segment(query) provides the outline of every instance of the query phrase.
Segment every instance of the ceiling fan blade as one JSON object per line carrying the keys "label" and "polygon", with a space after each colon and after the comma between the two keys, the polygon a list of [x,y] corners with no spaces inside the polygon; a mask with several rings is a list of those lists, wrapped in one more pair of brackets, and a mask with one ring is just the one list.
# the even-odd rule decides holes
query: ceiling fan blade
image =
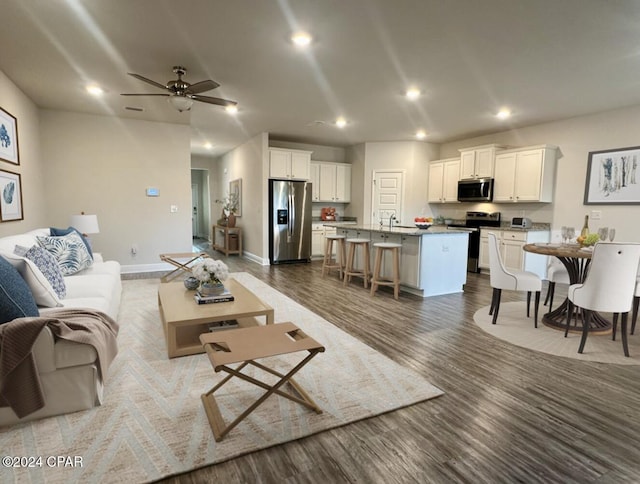
{"label": "ceiling fan blade", "polygon": [[160,94],[152,93],[154,94],[134,93],[121,93],[122,96],[162,96],[166,97],[171,95],[169,94]]}
{"label": "ceiling fan blade", "polygon": [[199,82],[190,85],[187,89],[187,93],[192,94],[196,94],[207,91],[212,90],[220,86],[218,83],[212,80],[207,80]]}
{"label": "ceiling fan blade", "polygon": [[127,73],[130,75],[142,81],[162,89],[166,89],[166,86],[155,81],[149,79],[137,74],[133,73]]}
{"label": "ceiling fan blade", "polygon": [[196,95],[191,95],[190,97],[195,100],[207,103],[212,104],[223,106],[236,106],[238,102],[223,99],[219,98],[206,96]]}

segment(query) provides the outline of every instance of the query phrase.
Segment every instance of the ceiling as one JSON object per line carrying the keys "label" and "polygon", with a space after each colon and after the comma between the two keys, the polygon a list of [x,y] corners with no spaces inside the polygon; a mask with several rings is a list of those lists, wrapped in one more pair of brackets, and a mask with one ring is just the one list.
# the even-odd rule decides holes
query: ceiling
{"label": "ceiling", "polygon": [[[186,124],[192,127],[192,153],[217,156],[263,131],[276,139],[346,147],[361,142],[412,140],[418,128],[427,131],[426,141],[438,143],[640,103],[640,2],[632,0],[196,0],[3,0],[0,21],[0,69],[41,108]],[[204,94],[238,101],[239,112],[232,117],[222,107],[196,102],[190,112],[178,113],[161,97],[122,97],[120,93],[163,92],[126,74],[133,72],[162,83],[176,78],[171,68],[182,64],[188,71],[184,79],[192,83],[211,78],[222,86]],[[289,40],[293,31],[307,30],[315,39],[306,51],[296,47]],[[101,98],[90,97],[84,89],[88,83],[98,83],[106,92]],[[419,87],[423,95],[413,103],[403,96],[409,86]],[[501,107],[510,107],[513,116],[504,122],[494,116]],[[349,122],[342,130],[333,123],[339,115]],[[125,106],[141,107],[144,112],[126,111]],[[208,141],[214,145],[209,152],[202,147]]]}

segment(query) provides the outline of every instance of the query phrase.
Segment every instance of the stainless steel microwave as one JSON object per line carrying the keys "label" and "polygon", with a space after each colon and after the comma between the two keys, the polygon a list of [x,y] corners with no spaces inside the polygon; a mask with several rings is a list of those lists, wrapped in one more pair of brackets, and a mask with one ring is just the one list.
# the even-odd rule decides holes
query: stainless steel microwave
{"label": "stainless steel microwave", "polygon": [[479,179],[474,179],[460,180],[458,183],[458,201],[463,202],[491,202],[493,199],[493,190],[494,178],[481,178]]}

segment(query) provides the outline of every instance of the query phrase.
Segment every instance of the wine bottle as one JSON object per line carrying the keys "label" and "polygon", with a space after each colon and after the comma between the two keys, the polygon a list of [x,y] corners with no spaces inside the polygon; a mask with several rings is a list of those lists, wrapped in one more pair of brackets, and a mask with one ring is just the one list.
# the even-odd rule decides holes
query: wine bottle
{"label": "wine bottle", "polygon": [[582,228],[580,236],[585,238],[589,235],[589,231],[588,220],[589,216],[587,215],[585,215],[585,219],[584,224]]}

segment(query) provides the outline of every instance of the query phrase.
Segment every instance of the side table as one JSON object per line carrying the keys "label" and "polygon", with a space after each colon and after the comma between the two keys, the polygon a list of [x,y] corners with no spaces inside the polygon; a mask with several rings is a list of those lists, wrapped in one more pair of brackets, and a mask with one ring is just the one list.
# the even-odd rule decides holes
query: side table
{"label": "side table", "polygon": [[[219,225],[213,225],[213,241],[212,245],[213,249],[222,252],[227,256],[231,254],[237,254],[242,257],[242,227],[230,227]],[[237,236],[237,248],[231,248],[231,242],[233,238],[232,236]],[[220,242],[217,238],[221,236],[222,240]]]}
{"label": "side table", "polygon": [[[318,353],[326,350],[322,345],[307,335],[291,322],[228,330],[200,335],[200,340],[204,347],[215,372],[223,371],[229,374],[201,397],[211,427],[216,441],[221,441],[224,436],[274,393],[310,408],[319,414],[323,412],[306,392],[291,378]],[[260,387],[267,391],[243,412],[230,424],[225,423],[213,394],[234,376]],[[284,354],[294,353],[302,351],[308,352],[306,357],[285,375],[254,361],[263,358]],[[271,385],[241,372],[249,364],[281,379],[276,383]],[[298,395],[286,392],[279,388],[288,382]],[[237,368],[229,367],[235,363],[241,363]]]}

